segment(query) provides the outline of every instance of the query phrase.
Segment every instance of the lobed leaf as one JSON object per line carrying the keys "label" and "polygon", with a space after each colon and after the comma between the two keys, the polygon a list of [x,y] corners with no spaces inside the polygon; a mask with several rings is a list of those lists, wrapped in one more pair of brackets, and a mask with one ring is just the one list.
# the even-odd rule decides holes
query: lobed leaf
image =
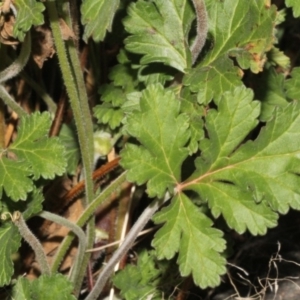
{"label": "lobed leaf", "polygon": [[285,84],[286,94],[287,96],[292,99],[300,99],[300,92],[299,88],[300,84],[300,67],[296,67],[295,69],[294,67],[291,73],[291,78],[286,80],[284,86]]}
{"label": "lobed leaf", "polygon": [[0,158],[0,194],[1,198],[2,196],[3,189],[7,196],[14,200],[25,200],[28,193],[32,191],[34,186],[32,180],[29,178],[32,174],[29,163],[25,161],[19,161],[11,160],[2,155]]}
{"label": "lobed leaf", "polygon": [[21,244],[21,237],[17,228],[17,227],[8,222],[3,224],[0,228],[0,245],[1,243],[0,252],[0,286],[3,286],[9,284],[12,276],[14,272],[12,257],[12,255],[16,253],[19,248]]}
{"label": "lobed leaf", "polygon": [[33,184],[32,179],[36,180],[42,177],[46,179],[52,179],[56,175],[61,175],[65,172],[66,162],[64,148],[58,138],[48,138],[48,132],[51,124],[50,113],[35,113],[21,118],[21,123],[19,127],[18,135],[16,139],[8,149],[2,150],[2,155],[0,158],[0,196],[4,188],[5,193],[13,200],[25,200],[28,193],[33,190]]}
{"label": "lobed leaf", "polygon": [[278,74],[273,67],[268,68],[270,69],[266,69],[258,76],[260,76],[256,83],[255,81],[254,89],[256,97],[261,101],[261,109],[260,120],[265,122],[270,120],[274,117],[274,113],[277,107],[283,107],[287,106],[289,102],[286,99],[284,88],[285,82],[283,74]]}
{"label": "lobed leaf", "polygon": [[125,65],[119,64],[113,67],[110,72],[109,78],[113,83],[102,85],[98,92],[101,94],[101,99],[103,103],[99,104],[94,107],[94,114],[100,124],[108,124],[110,128],[114,130],[121,125],[122,120],[124,116],[123,110],[121,108],[125,101],[127,94],[135,90],[135,88],[138,83],[136,79],[137,75],[137,71],[131,68],[127,61],[127,57],[125,51],[121,51],[118,57],[118,60],[123,62]]}
{"label": "lobed leaf", "polygon": [[[22,213],[24,220],[27,220],[33,216],[36,215],[43,210],[43,208],[42,204],[44,200],[44,197],[42,193],[41,189],[34,188],[33,192],[29,194],[26,200],[26,208]],[[21,209],[21,205],[18,203],[18,204],[19,211],[23,211]]]}
{"label": "lobed leaf", "polygon": [[27,194],[26,198],[26,202],[21,201],[17,202],[13,200],[9,197],[5,195],[3,195],[1,203],[1,214],[4,213],[8,213],[12,214],[16,211],[17,211],[21,212],[24,219],[27,220],[33,216],[37,214],[42,211],[42,204],[44,200],[44,198],[42,194],[41,188],[37,189],[34,185],[33,191]]}
{"label": "lobed leaf", "polygon": [[12,293],[12,299],[17,300],[26,300],[31,298],[31,293],[30,282],[27,278],[23,277],[19,277],[16,283],[13,288]]}
{"label": "lobed leaf", "polygon": [[188,155],[188,150],[185,146],[189,140],[190,134],[188,128],[189,124],[187,116],[180,113],[180,103],[172,90],[166,90],[159,84],[155,85],[149,85],[142,93],[140,101],[140,110],[129,114],[126,120],[125,127],[125,131],[140,142],[140,146],[131,143],[127,143],[125,149],[121,153],[121,165],[128,170],[127,176],[128,180],[142,184],[147,182],[147,188],[148,194],[152,197],[156,196],[162,197],[168,188],[172,193],[175,185],[180,179],[181,164]]}
{"label": "lobed leaf", "polygon": [[170,259],[178,252],[179,252],[177,261],[179,265],[180,272],[183,277],[192,274],[194,282],[202,288],[217,286],[220,282],[220,275],[225,274],[225,259],[219,254],[225,249],[225,240],[221,238],[222,234],[218,229],[211,228],[212,222],[208,217],[206,217],[182,192],[172,199],[172,203],[154,216],[154,222],[157,224],[165,223],[158,231],[155,235],[152,245],[156,248],[159,259],[165,258]]}
{"label": "lobed leaf", "polygon": [[46,112],[44,113],[35,113],[29,116],[21,117],[21,124],[19,128],[18,135],[16,139],[9,149],[16,155],[19,161],[26,161],[30,163],[31,167],[31,171],[33,175],[33,179],[38,179],[42,177],[46,179],[52,179],[56,175],[61,175],[65,172],[66,162],[64,148],[57,137],[48,138],[48,133],[51,123],[50,114]]}
{"label": "lobed leaf", "polygon": [[271,49],[274,42],[274,29],[276,17],[276,10],[275,6],[267,6],[264,0],[248,1],[225,0],[223,1],[208,1],[207,7],[209,19],[209,33],[212,40],[211,49],[208,51],[200,65],[189,72],[184,79],[184,84],[190,86],[191,91],[199,93],[199,101],[206,103],[210,102],[212,98],[218,98],[226,91],[231,90],[240,85],[243,72],[233,64],[230,57],[235,57],[242,70],[250,68],[252,72],[257,73],[261,71],[266,60],[266,52]]}
{"label": "lobed leaf", "polygon": [[282,68],[282,70],[287,71],[291,68],[291,62],[290,58],[277,48],[276,47],[272,47],[272,48],[268,53],[268,58],[269,62],[273,65],[276,65]]}
{"label": "lobed leaf", "polygon": [[190,92],[186,87],[181,94],[181,112],[187,114],[190,120],[190,130],[191,134],[190,139],[188,146],[189,152],[190,155],[197,152],[199,148],[199,141],[204,138],[203,122],[202,117],[205,113],[205,108],[201,105],[198,104],[195,96],[190,94]]}
{"label": "lobed leaf", "polygon": [[[30,281],[26,278],[19,277],[17,283],[13,289],[13,296],[20,300],[23,299],[50,300],[54,299],[67,300],[75,300],[75,298],[72,294],[73,288],[72,284],[68,281],[66,277],[61,274],[56,274],[54,275],[42,275],[38,278],[32,281]],[[22,298],[21,295],[28,297],[26,298]]]}
{"label": "lobed leaf", "polygon": [[135,299],[145,299],[151,296],[151,299],[156,300],[161,300],[161,292],[157,290],[157,287],[161,278],[161,271],[157,267],[153,255],[149,254],[145,251],[144,251],[138,255],[138,260],[136,265],[128,265],[113,278],[113,282],[116,287],[121,290],[121,295],[124,299],[128,300]]}
{"label": "lobed leaf", "polygon": [[120,3],[120,0],[112,0],[108,1],[104,0],[84,0],[81,7],[81,13],[82,15],[81,20],[84,27],[84,33],[83,38],[86,43],[88,38],[92,37],[94,41],[98,42],[103,40],[106,34],[106,30],[111,31],[112,27],[113,20]]}
{"label": "lobed leaf", "polygon": [[168,1],[162,0],[157,0],[149,2],[141,0],[131,4],[128,9],[128,16],[124,19],[125,30],[131,34],[125,41],[126,49],[131,52],[144,55],[141,60],[141,64],[147,64],[155,62],[160,62],[173,67],[182,72],[191,64],[191,55],[189,50],[186,46],[189,29],[194,16],[190,1],[184,1],[172,0]]}
{"label": "lobed leaf", "polygon": [[[248,229],[253,234],[265,234],[267,227],[275,227],[278,216],[274,211],[286,213],[290,207],[300,209],[300,182],[298,174],[300,173],[300,139],[299,135],[300,121],[300,103],[293,103],[281,109],[277,109],[272,120],[263,128],[255,141],[250,141],[240,146],[243,139],[255,126],[259,112],[257,101],[251,102],[252,93],[240,87],[233,92],[226,93],[219,103],[218,111],[214,110],[207,115],[206,125],[209,138],[199,144],[203,152],[202,157],[197,159],[197,171],[180,187],[184,189],[191,189],[197,192],[203,201],[207,201],[212,213],[217,218],[221,213],[230,227],[241,233]],[[243,117],[245,120],[239,125],[233,121]],[[228,115],[228,107],[232,112],[227,122],[223,122]]]}
{"label": "lobed leaf", "polygon": [[299,17],[300,15],[300,4],[298,0],[285,0],[286,6],[288,7],[292,7],[293,11],[293,14],[295,18]]}
{"label": "lobed leaf", "polygon": [[21,41],[23,41],[26,33],[30,30],[31,26],[35,25],[35,26],[44,24],[44,17],[42,12],[45,10],[44,4],[35,0],[15,0],[14,3],[17,9],[17,13],[16,20],[14,25],[13,32],[14,37],[15,37]]}

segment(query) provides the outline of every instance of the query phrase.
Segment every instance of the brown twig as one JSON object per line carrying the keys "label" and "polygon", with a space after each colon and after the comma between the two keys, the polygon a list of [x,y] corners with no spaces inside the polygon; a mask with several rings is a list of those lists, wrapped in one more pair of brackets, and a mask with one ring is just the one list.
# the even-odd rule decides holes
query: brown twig
{"label": "brown twig", "polygon": [[[107,163],[99,168],[93,172],[92,177],[93,181],[95,181],[101,178],[114,169],[119,165],[120,157],[118,157],[113,160]],[[75,186],[64,195],[63,200],[64,203],[68,203],[79,195],[84,191],[85,185],[85,180],[82,180]]]}

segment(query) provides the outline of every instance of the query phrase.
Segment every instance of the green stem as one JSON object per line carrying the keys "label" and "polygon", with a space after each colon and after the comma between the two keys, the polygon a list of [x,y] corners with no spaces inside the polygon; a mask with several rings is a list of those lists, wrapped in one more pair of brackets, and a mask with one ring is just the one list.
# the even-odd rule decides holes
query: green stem
{"label": "green stem", "polygon": [[[99,195],[87,206],[85,210],[76,223],[77,226],[81,227],[85,225],[86,223],[94,213],[98,206],[108,199],[113,192],[126,180],[126,172],[123,172],[120,176],[111,183],[108,187],[103,190],[100,195]],[[69,247],[74,237],[74,236],[70,234],[65,237],[65,238],[62,242],[58,251],[57,252],[55,257],[51,268],[52,272],[56,272]]]}
{"label": "green stem", "polygon": [[[86,130],[87,130],[86,134],[90,134],[90,136],[86,139],[89,143],[88,147],[93,150],[94,148],[93,129],[93,125],[90,111],[88,99],[82,71],[81,69],[80,60],[79,62],[77,51],[73,42],[69,41],[65,44],[67,44],[67,48],[72,62],[73,70],[76,79],[79,97],[79,99],[82,111],[84,116],[89,116],[89,118],[85,118],[84,121],[86,126]],[[89,156],[93,157],[94,154],[92,150]],[[90,200],[91,201],[93,199],[87,199],[88,201]],[[91,192],[93,193],[93,187]]]}
{"label": "green stem", "polygon": [[[85,195],[84,208],[92,201],[94,195],[92,178],[93,156],[94,147],[93,144],[93,132],[91,115],[88,107],[88,103],[82,74],[78,75],[81,70],[77,54],[75,48],[69,45],[70,56],[72,65],[70,66],[65,45],[60,32],[59,21],[55,0],[48,0],[46,3],[55,44],[60,65],[64,81],[74,115],[75,122],[78,132],[78,136],[81,153],[85,175],[86,184],[85,187]],[[90,253],[86,253],[83,259],[82,266],[76,279],[76,293],[78,292],[78,288],[81,284],[80,279],[82,281],[90,255]],[[93,244],[94,230],[94,221],[92,218],[87,227],[87,246],[89,247]]]}
{"label": "green stem", "polygon": [[26,111],[12,98],[6,90],[4,86],[1,83],[0,86],[0,97],[3,101],[9,108],[17,113],[20,117],[23,116],[27,115]]}
{"label": "green stem", "polygon": [[28,227],[21,213],[16,213],[17,217],[13,220],[14,223],[18,228],[21,235],[31,247],[33,250],[35,254],[36,258],[37,261],[40,266],[42,274],[51,275],[51,271],[45,254],[43,250],[42,246],[38,240],[33,234]]}
{"label": "green stem", "polygon": [[70,274],[69,276],[69,280],[74,284],[79,272],[86,249],[86,239],[84,231],[78,226],[72,222],[62,217],[52,213],[46,211],[42,211],[39,215],[39,216],[49,220],[66,227],[73,231],[74,232],[78,238],[79,242],[78,251],[76,255],[75,261]]}
{"label": "green stem", "polygon": [[[67,41],[67,46],[70,58],[72,62],[73,72],[75,76],[77,82],[78,94],[81,95],[80,100],[81,108],[84,114],[89,115],[90,113],[88,99],[85,86],[80,64],[78,57],[77,51],[74,44],[70,41]],[[74,295],[78,296],[80,291],[82,282],[86,274],[86,267],[88,264],[90,259],[91,253],[85,253],[82,263],[81,267],[78,273],[74,283]],[[86,230],[87,240],[87,247],[90,248],[94,245],[95,225],[95,221],[94,223],[93,217],[89,222]],[[89,132],[93,132],[93,126],[91,117],[84,120],[87,130],[87,134]],[[92,136],[86,140],[91,142],[89,146],[90,149],[94,149],[93,136]],[[91,202],[92,199],[87,198],[86,201],[87,204]]]}
{"label": "green stem", "polygon": [[[74,75],[76,79],[79,98],[80,103],[82,112],[85,116],[90,116],[90,111],[88,99],[84,80],[78,55],[77,50],[73,41],[67,41],[66,44],[69,56],[72,63],[71,67]],[[83,280],[86,275],[86,268],[88,264],[90,259],[91,253],[85,253],[80,268],[76,274],[76,278],[74,278],[74,295],[78,297]],[[93,132],[93,127],[92,119],[91,117],[83,119],[86,130],[86,134],[91,134],[86,140],[87,143],[89,143],[88,147],[91,151],[94,149]],[[86,231],[87,247],[90,248],[94,245],[95,225],[94,218],[91,218],[87,226]],[[85,191],[87,195],[94,195],[93,184],[86,186],[86,189],[90,189],[89,191]],[[86,197],[86,204],[89,204],[93,199],[89,197]],[[90,157],[93,157],[93,151],[90,152]],[[72,16],[72,12],[70,10],[70,14],[67,14],[68,16]],[[71,21],[68,26],[72,27]]]}
{"label": "green stem", "polygon": [[56,1],[52,0],[47,0],[46,4],[55,45],[65,86],[70,99],[70,102],[74,116],[75,122],[78,132],[78,138],[81,151],[82,159],[85,172],[86,188],[86,201],[85,206],[93,197],[93,184],[92,177],[93,155],[93,147],[89,146],[93,143],[92,132],[87,131],[92,129],[85,126],[87,120],[91,120],[91,115],[82,109],[82,104],[79,99],[84,99],[84,96],[78,94],[78,83],[74,81],[74,79],[67,55],[65,44],[61,35],[59,24],[59,19],[56,7]]}
{"label": "green stem", "polygon": [[[81,266],[78,266],[77,275],[75,279],[74,277],[74,288],[73,292],[76,298],[77,297],[78,298],[81,289],[82,283],[86,275],[87,271],[87,267],[90,260],[91,254],[92,253],[86,252],[83,257]],[[87,247],[90,248],[94,245],[95,227],[94,217],[89,222],[86,230],[87,234]]]}

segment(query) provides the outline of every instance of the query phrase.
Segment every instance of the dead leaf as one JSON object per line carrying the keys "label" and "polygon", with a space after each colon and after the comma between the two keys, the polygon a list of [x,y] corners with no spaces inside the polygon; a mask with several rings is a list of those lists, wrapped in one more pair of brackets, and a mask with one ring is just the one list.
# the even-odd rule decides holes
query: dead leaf
{"label": "dead leaf", "polygon": [[59,20],[59,24],[61,33],[63,40],[68,40],[73,39],[71,40],[76,40],[76,36],[72,29],[70,28],[64,20],[60,18]]}
{"label": "dead leaf", "polygon": [[9,13],[4,15],[1,14],[0,19],[0,41],[2,44],[9,45],[15,45],[19,44],[19,41],[13,37],[13,26],[15,22],[15,18],[13,14]]}
{"label": "dead leaf", "polygon": [[34,61],[36,62],[39,68],[42,68],[44,63],[48,58],[52,58],[55,53],[54,44],[51,31],[47,26],[37,26],[33,34],[33,49],[32,47],[33,57]]}

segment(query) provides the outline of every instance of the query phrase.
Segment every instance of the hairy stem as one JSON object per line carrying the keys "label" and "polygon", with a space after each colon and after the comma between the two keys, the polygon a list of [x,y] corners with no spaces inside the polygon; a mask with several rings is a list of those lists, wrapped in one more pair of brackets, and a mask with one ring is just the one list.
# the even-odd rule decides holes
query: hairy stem
{"label": "hairy stem", "polygon": [[65,44],[61,35],[59,24],[59,19],[56,7],[56,2],[52,0],[47,0],[46,4],[51,26],[57,53],[63,78],[70,101],[77,129],[83,164],[85,172],[86,186],[86,201],[85,206],[93,197],[93,184],[92,177],[93,155],[93,148],[90,147],[93,141],[92,132],[87,131],[92,129],[85,126],[87,119],[91,120],[91,115],[82,109],[82,104],[80,99],[85,99],[83,95],[78,95],[78,84],[74,78],[68,58]]}
{"label": "hairy stem", "polygon": [[27,115],[27,112],[12,98],[6,90],[5,88],[1,83],[0,85],[0,97],[7,106],[16,113],[20,116],[24,116]]}
{"label": "hairy stem", "polygon": [[35,254],[36,258],[37,261],[40,266],[42,274],[44,274],[51,275],[51,271],[45,254],[43,250],[42,246],[38,240],[30,230],[27,225],[23,217],[20,212],[15,212],[15,216],[13,219],[14,224],[17,226],[21,235],[31,247],[33,250]]}
{"label": "hairy stem", "polygon": [[201,52],[206,40],[208,31],[208,18],[205,4],[205,0],[192,0],[196,13],[197,24],[196,31],[196,36],[194,41],[190,48],[192,55],[192,64],[196,63],[197,58],[200,53]]}
{"label": "hairy stem", "polygon": [[[83,203],[84,207],[91,203],[94,194],[92,177],[93,159],[93,132],[91,115],[89,111],[86,93],[84,86],[83,77],[79,75],[80,69],[76,70],[79,64],[77,54],[74,55],[75,48],[73,49],[69,46],[68,48],[71,53],[71,59],[72,65],[70,65],[67,54],[66,46],[61,35],[59,24],[59,19],[56,6],[56,1],[52,0],[47,0],[46,4],[49,15],[50,23],[54,39],[63,77],[70,100],[71,105],[74,116],[75,122],[78,132],[78,136],[81,153],[85,175],[86,184],[85,189],[85,199]],[[79,273],[75,280],[75,294],[77,294],[81,285],[85,270],[87,266],[90,254],[86,253],[83,258]],[[87,228],[87,237],[86,242],[88,247],[92,245],[94,238],[94,220],[91,218]]]}
{"label": "hairy stem", "polygon": [[[126,172],[124,172],[116,179],[106,188],[90,203],[76,223],[77,226],[81,227],[85,225],[86,223],[94,213],[98,206],[107,200],[110,196],[126,179]],[[58,268],[70,245],[74,237],[75,236],[69,233],[62,242],[57,252],[55,257],[51,268],[54,273]]]}
{"label": "hairy stem", "polygon": [[74,263],[71,272],[69,276],[69,280],[74,284],[79,272],[86,249],[86,239],[84,231],[78,226],[72,222],[62,217],[52,213],[46,211],[42,211],[39,215],[39,216],[68,228],[74,233],[75,233],[78,238],[79,242],[78,251],[76,255]]}
{"label": "hairy stem", "polygon": [[[69,41],[66,43],[69,55],[72,62],[73,72],[77,82],[77,86],[81,108],[84,115],[90,115],[90,111],[89,106],[88,99],[85,86],[82,72],[76,48],[73,42]],[[82,282],[86,274],[86,268],[90,259],[90,253],[85,253],[81,264],[76,271],[76,276],[74,279],[74,287],[75,285],[74,293],[76,297],[79,294]],[[87,247],[91,247],[94,243],[95,225],[94,220],[90,219],[86,230],[87,240]],[[87,143],[91,143],[87,146],[91,149],[95,148],[94,147],[93,136],[92,134],[93,130],[92,117],[83,119],[87,133],[91,133],[91,137],[87,138]],[[92,201],[92,197],[86,197],[86,206]],[[92,188],[89,194],[93,194],[93,186],[86,186],[86,188]],[[93,153],[90,154],[93,156]]]}

